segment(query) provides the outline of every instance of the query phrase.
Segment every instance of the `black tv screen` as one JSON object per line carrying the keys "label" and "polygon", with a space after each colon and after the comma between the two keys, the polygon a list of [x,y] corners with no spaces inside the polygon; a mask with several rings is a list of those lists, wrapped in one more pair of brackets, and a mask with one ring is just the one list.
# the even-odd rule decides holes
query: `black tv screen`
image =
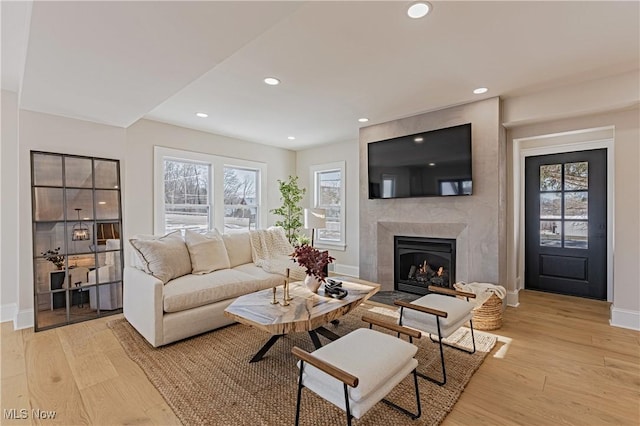
{"label": "black tv screen", "polygon": [[472,195],[471,123],[374,142],[368,144],[368,165],[369,199],[468,195]]}

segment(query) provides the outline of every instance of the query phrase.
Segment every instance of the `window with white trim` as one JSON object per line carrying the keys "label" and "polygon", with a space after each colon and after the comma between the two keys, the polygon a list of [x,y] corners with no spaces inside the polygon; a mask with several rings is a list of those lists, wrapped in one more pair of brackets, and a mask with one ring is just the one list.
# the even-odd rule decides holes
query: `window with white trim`
{"label": "window with white trim", "polygon": [[258,193],[260,171],[256,169],[252,169],[229,166],[225,166],[224,171],[224,221],[225,229],[257,229],[257,224],[259,221],[259,214]]}
{"label": "window with white trim", "polygon": [[166,157],[163,162],[164,173],[164,227],[163,232],[169,232],[173,230],[185,228],[200,232],[205,232],[211,228],[209,193],[210,195],[210,165],[187,160],[180,160]]}
{"label": "window with white trim", "polygon": [[316,230],[315,246],[329,246],[345,248],[345,162],[336,162],[326,164],[311,166],[311,180],[313,183],[313,208],[321,208],[326,210],[326,228]]}
{"label": "window with white trim", "polygon": [[216,228],[224,232],[233,229],[256,229],[265,227],[266,208],[261,201],[262,195],[266,193],[266,164],[247,160],[235,159],[206,154],[160,147],[154,147],[154,170],[154,233],[161,234],[177,229],[191,229],[201,233]]}

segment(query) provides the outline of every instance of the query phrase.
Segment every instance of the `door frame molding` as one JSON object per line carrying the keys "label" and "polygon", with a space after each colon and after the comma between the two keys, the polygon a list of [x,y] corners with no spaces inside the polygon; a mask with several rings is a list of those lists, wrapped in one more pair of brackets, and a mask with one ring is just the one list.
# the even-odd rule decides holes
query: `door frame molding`
{"label": "door frame molding", "polygon": [[[513,154],[512,158],[513,174],[512,198],[514,203],[512,220],[514,225],[512,247],[512,253],[515,253],[515,265],[516,277],[515,294],[509,295],[509,305],[518,306],[518,292],[524,288],[525,250],[525,237],[524,233],[525,207],[525,178],[524,174],[526,157],[606,148],[607,162],[607,294],[607,302],[613,302],[613,267],[614,245],[614,158],[614,126],[602,127],[513,139]],[[545,146],[533,147],[521,147],[526,142],[552,139],[558,139]],[[603,137],[603,133],[610,133],[611,137]],[[573,141],[569,142],[561,140],[564,138]]]}

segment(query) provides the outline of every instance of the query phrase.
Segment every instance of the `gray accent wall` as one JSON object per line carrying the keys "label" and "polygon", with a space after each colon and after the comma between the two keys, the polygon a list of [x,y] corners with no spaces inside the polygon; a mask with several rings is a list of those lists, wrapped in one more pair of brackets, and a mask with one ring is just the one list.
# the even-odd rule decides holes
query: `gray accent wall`
{"label": "gray accent wall", "polygon": [[[443,238],[455,238],[457,242],[456,265],[456,280],[470,282],[476,281],[500,284],[507,287],[506,276],[506,133],[500,123],[501,102],[498,97],[361,128],[359,136],[360,175],[359,204],[360,253],[359,270],[361,278],[380,283],[383,290],[393,290],[394,281],[393,236],[398,235]],[[473,196],[408,198],[404,199],[368,199],[367,143],[458,125],[472,122],[472,162]]]}

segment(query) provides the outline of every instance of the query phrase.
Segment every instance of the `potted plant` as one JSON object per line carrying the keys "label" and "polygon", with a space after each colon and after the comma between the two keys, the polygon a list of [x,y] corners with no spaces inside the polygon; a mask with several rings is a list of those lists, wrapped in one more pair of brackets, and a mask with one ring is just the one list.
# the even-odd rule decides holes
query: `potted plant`
{"label": "potted plant", "polygon": [[336,259],[330,256],[328,251],[322,251],[306,244],[295,247],[293,255],[292,253],[293,260],[306,269],[306,273],[305,284],[311,291],[316,292],[327,276],[327,265]]}
{"label": "potted plant", "polygon": [[41,252],[42,256],[48,261],[52,262],[57,268],[59,271],[63,268],[65,261],[64,255],[60,254],[60,246],[57,249]]}
{"label": "potted plant", "polygon": [[302,234],[299,231],[303,226],[302,218],[303,214],[303,208],[299,205],[307,190],[298,186],[298,176],[289,176],[287,181],[278,180],[279,188],[281,195],[282,206],[276,209],[271,210],[271,213],[282,216],[282,220],[275,221],[275,225],[283,228],[290,243],[297,246],[301,241]]}

